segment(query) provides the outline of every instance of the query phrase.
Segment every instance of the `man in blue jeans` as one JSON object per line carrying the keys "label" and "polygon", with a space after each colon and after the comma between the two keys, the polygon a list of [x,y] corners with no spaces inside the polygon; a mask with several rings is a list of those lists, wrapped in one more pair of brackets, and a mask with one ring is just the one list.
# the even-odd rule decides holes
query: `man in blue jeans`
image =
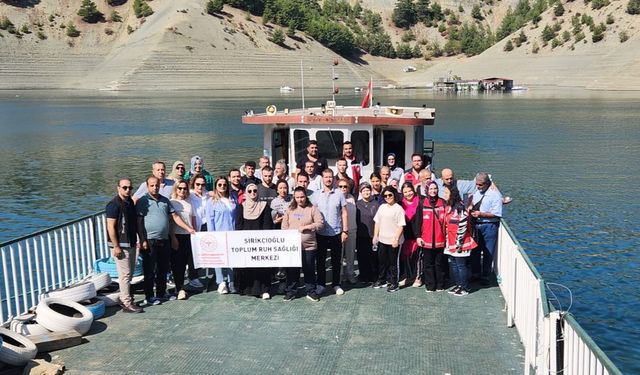
{"label": "man in blue jeans", "polygon": [[502,196],[497,189],[490,189],[491,181],[488,174],[484,172],[481,172],[476,175],[475,182],[478,190],[473,195],[471,211],[470,215],[474,218],[474,227],[476,234],[475,239],[479,246],[473,250],[471,256],[471,270],[473,276],[481,275],[481,284],[488,285],[490,276],[493,272],[493,263],[495,256],[497,244],[499,223],[502,216],[502,211],[503,203]]}

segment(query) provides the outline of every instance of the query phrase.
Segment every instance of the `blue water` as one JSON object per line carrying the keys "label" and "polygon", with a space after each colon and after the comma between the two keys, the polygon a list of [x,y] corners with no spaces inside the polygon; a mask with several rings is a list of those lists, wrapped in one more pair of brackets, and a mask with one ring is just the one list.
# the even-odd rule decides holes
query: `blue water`
{"label": "blue water", "polygon": [[[480,170],[490,171],[504,193],[515,198],[504,212],[511,226],[546,281],[566,285],[573,293],[571,311],[590,335],[625,373],[640,373],[640,331],[639,259],[640,235],[636,218],[640,211],[637,194],[640,183],[640,109],[638,95],[565,91],[560,92],[535,90],[519,95],[441,96],[425,91],[378,91],[375,98],[385,104],[420,105],[424,103],[437,109],[436,126],[427,129],[427,136],[437,140],[435,168],[452,167],[459,179],[470,179]],[[246,108],[261,112],[268,104],[293,108],[301,106],[296,96],[281,96],[277,92],[175,93],[144,95],[129,93],[0,92],[0,161],[0,177],[5,186],[0,197],[0,242],[102,209],[114,190],[116,177],[129,176],[140,183],[150,171],[150,163],[158,158],[170,164],[177,159],[187,162],[194,153],[204,157],[207,169],[214,174],[224,173],[252,156],[256,158],[261,154],[262,135],[257,127],[241,125],[239,118]],[[569,294],[556,286],[558,302],[565,310],[570,304]],[[354,105],[361,99],[350,93],[338,97],[339,104]],[[312,91],[306,105],[318,105],[325,100]]]}

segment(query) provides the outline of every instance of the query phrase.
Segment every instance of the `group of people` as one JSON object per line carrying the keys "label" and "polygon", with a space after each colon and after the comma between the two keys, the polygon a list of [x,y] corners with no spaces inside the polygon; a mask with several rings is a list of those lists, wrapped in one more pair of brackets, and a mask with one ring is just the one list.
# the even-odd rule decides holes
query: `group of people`
{"label": "group of people", "polygon": [[[152,173],[134,193],[131,178],[119,178],[116,196],[106,205],[107,237],[119,273],[120,299],[124,312],[137,313],[144,309],[133,302],[130,284],[138,250],[143,261],[145,306],[158,305],[164,300],[187,299],[185,286],[202,291],[201,270],[194,268],[190,237],[195,232],[216,231],[289,229],[300,231],[302,240],[301,269],[241,268],[215,268],[217,291],[222,294],[236,293],[271,299],[273,281],[283,279],[285,302],[296,298],[302,270],[306,298],[316,302],[327,291],[327,257],[331,263],[331,291],[337,295],[345,294],[344,284],[367,285],[393,292],[404,286],[425,287],[427,292],[445,291],[448,274],[454,285],[448,292],[457,296],[468,295],[471,277],[488,284],[492,271],[503,198],[486,173],[480,171],[473,180],[455,180],[452,169],[443,169],[439,178],[425,165],[422,154],[411,155],[412,168],[404,170],[396,164],[396,154],[388,154],[378,172],[365,177],[350,142],[344,142],[342,157],[336,161],[335,173],[319,153],[317,142],[311,140],[304,155],[290,175],[285,160],[278,160],[272,168],[268,157],[245,163],[242,168],[232,169],[224,176],[213,177],[204,167],[204,160],[199,156],[192,157],[189,165],[176,160],[168,176],[164,162],[153,162]],[[167,274],[170,270],[173,275],[176,294],[167,293]]]}

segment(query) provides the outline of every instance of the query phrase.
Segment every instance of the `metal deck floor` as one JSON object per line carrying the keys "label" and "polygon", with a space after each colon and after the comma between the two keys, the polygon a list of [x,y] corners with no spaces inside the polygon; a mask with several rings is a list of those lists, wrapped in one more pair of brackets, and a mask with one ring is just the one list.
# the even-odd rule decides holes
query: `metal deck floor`
{"label": "metal deck floor", "polygon": [[329,295],[314,303],[303,297],[285,303],[280,294],[267,301],[248,296],[220,295],[215,291],[191,296],[188,300],[166,302],[159,306],[147,307],[144,314],[124,314],[117,308],[108,308],[106,316],[95,322],[82,345],[49,353],[52,358],[58,357],[66,364],[68,374],[403,374],[522,374],[524,351],[515,329],[506,327],[506,317],[502,309],[504,302],[498,287],[479,290],[465,297],[455,297],[445,292],[425,293],[425,288],[408,288],[389,294],[385,289],[359,288],[349,290],[342,296]]}

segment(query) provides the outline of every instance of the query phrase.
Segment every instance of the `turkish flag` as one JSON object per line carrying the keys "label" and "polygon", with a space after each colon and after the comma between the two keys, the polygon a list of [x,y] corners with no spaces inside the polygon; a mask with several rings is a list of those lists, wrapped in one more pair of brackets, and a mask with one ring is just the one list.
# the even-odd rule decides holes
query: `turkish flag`
{"label": "turkish flag", "polygon": [[363,108],[369,108],[372,100],[372,80],[370,80],[368,86],[367,91],[363,99],[361,106]]}

